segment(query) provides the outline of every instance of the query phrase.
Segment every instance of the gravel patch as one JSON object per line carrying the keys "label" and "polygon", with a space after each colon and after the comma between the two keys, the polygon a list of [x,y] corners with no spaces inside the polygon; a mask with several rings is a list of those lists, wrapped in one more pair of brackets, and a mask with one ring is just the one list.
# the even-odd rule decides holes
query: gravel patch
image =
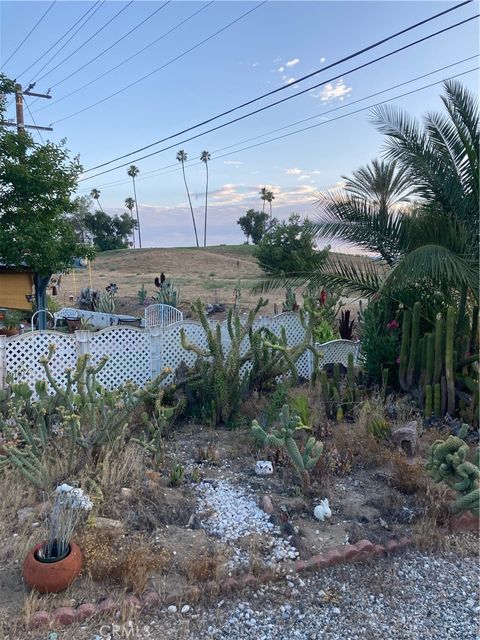
{"label": "gravel patch", "polygon": [[215,640],[383,640],[477,640],[479,627],[478,576],[477,559],[450,554],[442,556],[410,551],[399,556],[375,561],[371,564],[357,564],[335,567],[309,577],[295,575],[287,582],[264,586],[238,600],[220,600],[204,611],[193,605],[188,616],[177,615],[177,625],[172,629],[172,615],[166,625],[159,620],[150,622],[146,635],[137,636],[142,640],[149,638]]}
{"label": "gravel patch", "polygon": [[207,533],[229,543],[232,556],[229,567],[230,569],[248,565],[250,560],[249,555],[245,550],[236,548],[233,543],[253,534],[261,534],[263,538],[265,551],[264,560],[267,566],[272,566],[284,560],[295,560],[299,555],[297,550],[290,543],[291,537],[282,537],[281,529],[271,523],[268,515],[257,505],[256,498],[246,490],[232,484],[226,480],[204,481],[197,486],[197,509],[200,516],[201,524]]}

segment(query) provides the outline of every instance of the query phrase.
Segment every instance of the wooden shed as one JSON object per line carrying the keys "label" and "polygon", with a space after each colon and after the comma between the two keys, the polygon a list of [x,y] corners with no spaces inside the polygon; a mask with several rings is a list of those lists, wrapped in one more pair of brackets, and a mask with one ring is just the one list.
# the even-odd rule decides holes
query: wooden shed
{"label": "wooden shed", "polygon": [[34,273],[30,270],[11,267],[0,264],[0,308],[12,309],[26,311],[32,311],[32,299],[34,280]]}

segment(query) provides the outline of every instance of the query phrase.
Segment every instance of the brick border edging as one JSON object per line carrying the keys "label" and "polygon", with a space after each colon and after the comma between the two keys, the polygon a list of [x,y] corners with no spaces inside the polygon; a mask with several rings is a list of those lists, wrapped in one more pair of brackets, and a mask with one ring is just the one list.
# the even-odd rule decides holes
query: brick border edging
{"label": "brick border edging", "polygon": [[[149,591],[140,598],[134,595],[127,595],[120,603],[109,597],[98,603],[83,603],[76,608],[70,607],[61,607],[49,612],[44,610],[35,612],[30,618],[28,625],[29,629],[47,628],[54,624],[66,626],[106,614],[119,612],[123,609],[138,610],[153,606],[173,604],[183,597],[179,593],[171,593],[162,597],[155,591]],[[296,560],[293,571],[297,574],[312,570],[314,571],[337,565],[361,561],[395,553],[412,544],[412,540],[404,536],[397,541],[392,539],[384,545],[374,544],[365,538],[353,545],[349,544],[331,549],[322,554],[314,555],[307,560]],[[221,594],[229,594],[236,590],[246,587],[255,587],[277,579],[288,577],[289,573],[276,573],[272,571],[267,571],[257,576],[252,574],[236,577],[228,577],[220,582],[207,582],[201,588],[193,585],[186,588],[183,598],[191,602],[198,601],[202,594],[217,596]]]}

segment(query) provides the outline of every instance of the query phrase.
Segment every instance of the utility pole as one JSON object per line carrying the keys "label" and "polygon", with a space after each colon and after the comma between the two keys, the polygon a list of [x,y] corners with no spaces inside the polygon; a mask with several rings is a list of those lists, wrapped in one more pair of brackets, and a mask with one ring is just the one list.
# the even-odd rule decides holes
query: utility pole
{"label": "utility pole", "polygon": [[16,123],[10,122],[5,122],[5,126],[16,126],[18,134],[28,129],[49,131],[53,131],[53,127],[48,127],[33,125],[25,125],[24,120],[23,95],[47,99],[51,99],[50,93],[42,94],[30,92],[34,85],[29,85],[25,91],[22,89],[22,85],[16,82],[15,87],[16,120]]}

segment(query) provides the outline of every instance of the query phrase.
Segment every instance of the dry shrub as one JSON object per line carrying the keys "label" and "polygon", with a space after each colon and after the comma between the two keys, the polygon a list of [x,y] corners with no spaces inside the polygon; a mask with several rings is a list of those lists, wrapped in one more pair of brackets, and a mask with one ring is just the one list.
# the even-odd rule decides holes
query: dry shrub
{"label": "dry shrub", "polygon": [[212,548],[205,551],[190,559],[188,563],[183,568],[188,578],[201,583],[209,581],[216,581],[225,573],[226,557],[225,553],[222,549]]}
{"label": "dry shrub", "polygon": [[417,462],[409,462],[405,455],[399,451],[391,452],[390,458],[392,473],[390,481],[391,486],[392,486],[402,493],[409,495],[414,494],[425,487],[426,479],[425,471],[422,465]]}
{"label": "dry shrub", "polygon": [[145,476],[144,451],[138,445],[130,444],[123,448],[120,452],[109,449],[105,455],[98,472],[97,481],[102,493],[104,499],[117,495],[120,489],[125,486],[132,487],[139,484]]}
{"label": "dry shrub", "polygon": [[350,451],[353,467],[357,464],[366,468],[379,467],[384,465],[390,456],[390,452],[385,444],[366,432],[365,425],[358,422],[351,425],[340,425],[333,431],[333,439],[334,445],[340,456],[346,457]]}
{"label": "dry shrub", "polygon": [[87,530],[79,540],[84,559],[84,569],[94,581],[105,582],[114,582],[135,593],[141,593],[146,589],[153,574],[164,572],[170,563],[170,555],[163,549],[153,549],[140,538],[127,538],[105,531]]}

